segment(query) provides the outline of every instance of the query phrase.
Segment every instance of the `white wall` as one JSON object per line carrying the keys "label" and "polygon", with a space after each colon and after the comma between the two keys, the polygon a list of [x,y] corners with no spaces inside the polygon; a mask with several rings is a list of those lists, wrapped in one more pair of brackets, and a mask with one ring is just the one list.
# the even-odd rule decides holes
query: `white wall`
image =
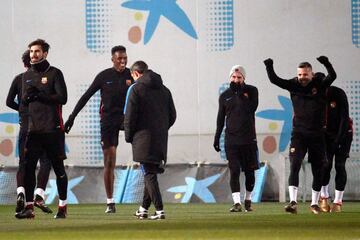
{"label": "white wall", "polygon": [[[228,80],[228,72],[232,65],[242,64],[247,70],[247,82],[259,88],[259,111],[280,108],[277,95],[288,96],[288,93],[270,84],[262,61],[269,57],[274,59],[276,72],[285,79],[295,76],[297,63],[307,60],[313,64],[314,71],[326,71],[315,59],[321,55],[327,55],[338,73],[338,81],[334,84],[347,89],[356,126],[358,117],[355,105],[359,103],[355,97],[355,85],[360,85],[360,49],[352,41],[352,22],[351,1],[327,0],[300,0],[296,1],[286,0],[222,1],[218,0],[198,1],[177,0],[177,4],[181,7],[193,25],[199,39],[192,38],[162,16],[152,37],[146,45],[143,41],[133,43],[127,38],[130,27],[137,26],[144,32],[148,15],[147,11],[136,11],[120,6],[126,1],[114,0],[92,0],[97,4],[105,4],[102,20],[105,25],[105,48],[92,51],[86,46],[86,12],[85,3],[91,0],[72,1],[36,0],[3,0],[0,10],[1,18],[0,28],[2,39],[0,46],[0,103],[0,113],[12,112],[5,104],[6,95],[14,76],[23,70],[20,58],[28,43],[37,38],[47,39],[51,46],[48,58],[49,62],[63,71],[68,88],[69,100],[64,109],[64,120],[69,115],[84,90],[84,85],[90,84],[97,73],[103,69],[111,66],[110,53],[111,46],[122,44],[128,48],[129,64],[140,59],[145,60],[153,70],[161,74],[165,83],[172,91],[178,114],[177,122],[170,132],[169,162],[180,162],[204,161],[213,162],[222,161],[212,148],[213,135],[215,130],[219,87]],[[97,152],[92,153],[86,148],[83,122],[87,116],[85,110],[79,114],[67,142],[70,151],[68,164],[102,164],[100,145],[92,144],[91,148]],[[233,33],[234,45],[228,50],[222,51],[209,47],[214,33],[210,28],[214,27],[215,7],[228,6],[233,4]],[[278,151],[267,153],[263,151],[262,142],[266,136],[273,136],[278,141],[282,123],[278,121],[273,121],[257,118],[257,131],[259,135],[259,146],[262,160],[270,159],[276,155]],[[17,125],[0,122],[0,142],[9,138],[14,144],[17,131]],[[130,146],[121,139],[118,151],[119,158],[118,163],[123,164],[131,162]],[[14,152],[7,156],[0,153],[1,164],[17,165]],[[141,21],[134,18],[134,13],[140,13]],[[93,156],[100,158],[89,163],[88,159]],[[87,136],[99,142],[97,136]],[[275,128],[268,129],[271,122]],[[354,146],[353,150],[358,151],[358,147]],[[95,112],[91,118],[97,118]]]}

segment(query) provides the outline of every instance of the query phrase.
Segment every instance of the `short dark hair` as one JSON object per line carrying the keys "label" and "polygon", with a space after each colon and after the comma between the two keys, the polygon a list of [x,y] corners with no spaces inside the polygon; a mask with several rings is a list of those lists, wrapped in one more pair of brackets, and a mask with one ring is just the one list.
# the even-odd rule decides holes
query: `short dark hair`
{"label": "short dark hair", "polygon": [[115,46],[111,49],[111,53],[113,56],[114,53],[119,51],[120,52],[126,52],[126,48],[124,46],[120,45],[116,46]]}
{"label": "short dark hair", "polygon": [[45,40],[41,39],[37,39],[33,41],[27,46],[30,48],[35,45],[40,45],[41,47],[43,52],[48,52],[50,47],[50,46]]}
{"label": "short dark hair", "polygon": [[298,66],[298,68],[308,68],[312,69],[312,65],[308,62],[301,62]]}
{"label": "short dark hair", "polygon": [[138,73],[142,74],[146,71],[148,70],[148,65],[143,61],[139,60],[132,64],[132,67],[131,65],[130,69],[133,73],[133,71],[137,71]]}
{"label": "short dark hair", "polygon": [[30,54],[30,50],[26,50],[22,55],[22,61],[25,67],[30,68],[31,66],[30,61],[31,63]]}

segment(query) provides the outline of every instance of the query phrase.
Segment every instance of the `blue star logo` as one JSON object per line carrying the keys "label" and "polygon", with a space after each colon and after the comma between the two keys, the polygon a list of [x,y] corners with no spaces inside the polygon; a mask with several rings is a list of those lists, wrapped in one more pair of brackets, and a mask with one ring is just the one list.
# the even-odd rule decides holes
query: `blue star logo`
{"label": "blue star logo", "polygon": [[293,112],[291,100],[287,97],[282,96],[278,96],[278,99],[283,109],[279,110],[280,109],[275,109],[265,110],[257,113],[256,116],[259,117],[266,119],[274,120],[283,121],[283,125],[280,136],[279,149],[280,152],[286,151],[285,150],[289,143],[290,142],[292,125],[292,120]]}
{"label": "blue star logo", "polygon": [[183,10],[179,6],[176,2],[176,0],[130,0],[121,4],[121,6],[126,8],[138,10],[148,11],[149,13],[147,21],[144,36],[144,44],[147,44],[155,31],[158,24],[161,16],[166,18],[187,34],[193,38],[197,40],[197,35],[191,22]]}
{"label": "blue star logo", "polygon": [[215,203],[216,201],[213,195],[209,190],[208,187],[216,181],[221,175],[222,174],[216,174],[216,175],[200,180],[196,180],[195,178],[191,177],[185,177],[185,181],[187,185],[176,186],[171,188],[167,189],[168,192],[179,193],[184,193],[184,195],[181,201],[181,203],[187,203],[189,202],[192,195],[194,194],[206,203]]}
{"label": "blue star logo", "polygon": [[[84,178],[84,176],[79,176],[81,177],[78,177],[68,181],[67,196],[67,200],[68,204],[77,204],[79,203],[77,198],[75,194],[72,191],[72,189],[80,183]],[[57,196],[58,194],[57,188],[56,181],[55,179],[50,179],[52,180],[49,180],[50,187],[47,187],[45,193],[47,195],[46,204],[51,204]]]}

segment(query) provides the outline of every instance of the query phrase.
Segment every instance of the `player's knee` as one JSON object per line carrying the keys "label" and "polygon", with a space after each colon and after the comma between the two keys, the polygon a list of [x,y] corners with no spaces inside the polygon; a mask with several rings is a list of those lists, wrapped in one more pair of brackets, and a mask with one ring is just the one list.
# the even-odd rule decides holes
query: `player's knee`
{"label": "player's knee", "polygon": [[345,171],[345,162],[337,162],[336,161],[335,166],[336,171]]}

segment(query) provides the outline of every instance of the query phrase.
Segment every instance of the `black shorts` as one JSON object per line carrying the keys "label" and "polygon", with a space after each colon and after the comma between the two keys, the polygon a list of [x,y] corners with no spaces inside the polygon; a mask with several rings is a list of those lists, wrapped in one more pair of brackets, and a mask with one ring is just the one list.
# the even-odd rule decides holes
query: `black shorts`
{"label": "black shorts", "polygon": [[26,152],[30,152],[33,157],[34,155],[39,159],[45,153],[51,161],[58,160],[62,160],[66,159],[65,148],[65,136],[64,132],[59,130],[59,131],[48,133],[29,133],[26,140],[25,154],[27,154]]}
{"label": "black shorts", "polygon": [[327,160],[325,156],[326,149],[325,140],[325,135],[323,134],[313,135],[309,135],[296,132],[292,134],[291,141],[290,145],[289,152],[290,161],[302,162],[307,152],[308,154],[308,162],[313,163],[326,164]]}
{"label": "black shorts", "polygon": [[259,169],[258,151],[257,144],[248,144],[244,145],[225,145],[225,150],[229,168],[234,171],[239,171],[240,169],[243,171],[251,171]]}
{"label": "black shorts", "polygon": [[[351,133],[347,133],[347,134],[344,139],[340,144],[340,148],[337,151],[333,152],[333,150],[329,148],[327,150],[327,154],[328,158],[332,158],[327,160],[332,160],[333,156],[335,155],[338,160],[342,159],[346,160],[349,156],[350,151],[353,138],[353,135],[351,131]],[[327,136],[326,141],[327,146],[331,146],[332,142],[333,144],[334,139],[328,137]]]}
{"label": "black shorts", "polygon": [[124,124],[120,121],[111,121],[113,122],[107,121],[102,121],[101,124],[101,145],[103,149],[106,149],[113,146],[117,147],[118,145],[119,132],[121,129],[121,125]]}

